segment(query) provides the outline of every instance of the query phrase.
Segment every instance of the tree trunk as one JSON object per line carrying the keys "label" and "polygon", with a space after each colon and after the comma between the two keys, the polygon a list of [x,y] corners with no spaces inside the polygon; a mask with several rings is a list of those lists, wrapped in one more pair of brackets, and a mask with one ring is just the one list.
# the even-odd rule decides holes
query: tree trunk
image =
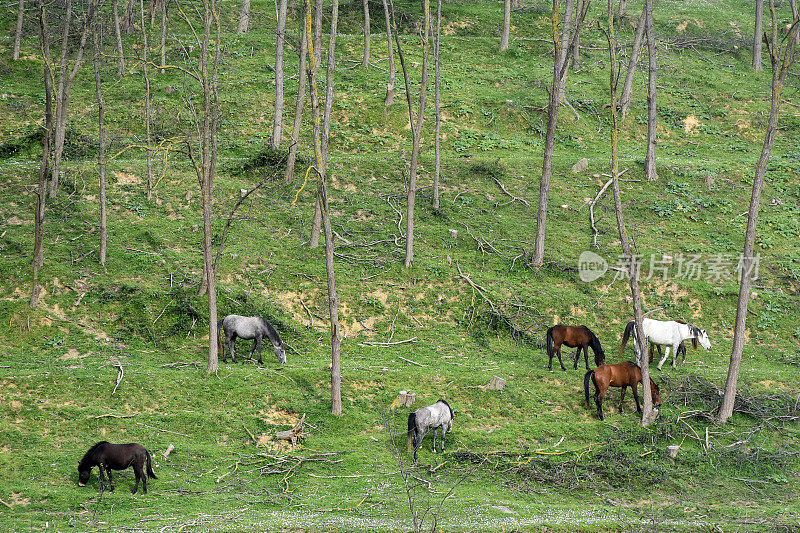
{"label": "tree trunk", "polygon": [[[792,19],[795,21],[799,19],[800,17],[800,12],[798,9],[798,5],[797,0],[790,0],[790,5],[792,13]],[[799,36],[795,38],[795,42],[797,45]]]}
{"label": "tree trunk", "polygon": [[794,58],[794,52],[800,28],[800,21],[796,18],[790,30],[782,56],[780,47],[774,1],[770,0],[770,10],[772,18],[772,44],[768,48],[772,66],[772,93],[769,119],[761,154],[756,166],[746,229],[744,248],[740,264],[740,287],[735,324],[732,350],[722,403],[717,418],[720,423],[726,423],[733,413],[739,372],[745,338],[745,330],[751,283],[751,276],[755,258],[753,254],[760,199],[766,171],[770,156],[778,121],[782,93],[786,77]]}
{"label": "tree trunk", "polygon": [[92,33],[93,38],[94,54],[93,60],[96,91],[96,97],[98,108],[98,159],[99,181],[99,199],[100,245],[99,260],[101,265],[105,265],[107,250],[107,223],[106,200],[106,181],[105,176],[106,172],[104,114],[104,105],[100,72],[100,63],[102,51],[100,45],[100,35],[103,27],[98,18],[96,25]]}
{"label": "tree trunk", "polygon": [[275,69],[276,91],[274,114],[274,123],[270,146],[273,150],[277,150],[280,144],[281,132],[283,116],[284,94],[284,59],[283,61],[285,38],[285,31],[287,12],[287,0],[280,0],[276,33],[276,50]]}
{"label": "tree trunk", "polygon": [[385,100],[385,106],[389,106],[393,104],[395,79],[395,67],[393,47],[392,36],[392,27],[390,21],[390,14],[387,2],[387,0],[383,0],[383,4],[385,16],[387,36],[388,59],[389,65],[388,64],[389,77]]}
{"label": "tree trunk", "polygon": [[309,30],[305,28],[306,15],[301,13],[302,22],[299,29],[299,48],[300,52],[299,63],[298,90],[296,101],[291,143],[289,147],[286,170],[284,180],[284,184],[288,184],[292,181],[296,159],[297,145],[299,141],[304,103],[306,82],[307,58],[307,52],[308,48],[306,34]]}
{"label": "tree trunk", "polygon": [[441,0],[437,0],[436,33],[434,47],[435,75],[435,134],[434,141],[435,161],[433,187],[433,196],[432,205],[435,210],[440,209],[439,189],[441,169],[440,144],[441,117],[440,98],[440,60],[439,62],[441,23]]}
{"label": "tree trunk", "polygon": [[323,22],[324,0],[315,0],[314,23],[314,39],[313,43],[314,57],[316,68],[319,68],[321,64],[322,34],[323,28]]}
{"label": "tree trunk", "polygon": [[369,0],[363,0],[364,16],[364,52],[362,66],[366,68],[369,66],[370,56],[371,34],[370,23]]}
{"label": "tree trunk", "polygon": [[648,109],[648,142],[645,163],[645,172],[648,180],[654,180],[658,179],[656,164],[657,132],[657,113],[656,48],[654,34],[653,11],[653,0],[645,0],[645,8],[647,12],[646,21],[646,34],[648,49],[648,93],[647,97]]}
{"label": "tree trunk", "polygon": [[[409,169],[409,177],[407,201],[406,248],[405,265],[407,269],[413,262],[413,247],[414,213],[416,189],[417,168],[420,146],[421,134],[424,118],[427,83],[427,64],[429,49],[429,38],[431,22],[429,0],[423,0],[424,20],[424,27],[421,32],[423,49],[421,82],[420,87],[419,107],[415,123],[412,105],[409,80],[398,32],[395,27],[395,38],[404,78],[410,125],[412,132],[412,151]],[[394,11],[392,12],[392,22],[395,26]]]}
{"label": "tree trunk", "polygon": [[[332,0],[332,8],[330,34],[327,59],[326,82],[326,93],[322,123],[321,146],[322,161],[328,162],[328,147],[332,106],[334,82],[335,60],[335,48],[337,36],[338,16],[338,0]],[[318,195],[315,205],[315,212],[312,227],[312,231],[310,244],[311,248],[316,248],[318,245],[322,221],[322,206]]]}
{"label": "tree trunk", "polygon": [[502,30],[501,34],[500,51],[503,52],[508,50],[509,44],[510,29],[511,15],[511,0],[504,0],[504,14]]}
{"label": "tree trunk", "polygon": [[762,53],[763,18],[763,11],[764,5],[763,0],[756,0],[755,5],[756,12],[755,15],[754,41],[752,50],[753,54],[752,65],[755,71],[762,71],[761,59]]}
{"label": "tree trunk", "polygon": [[[161,25],[160,48],[161,57],[160,58],[162,67],[166,65],[166,47],[167,25],[167,9],[169,0],[162,0],[161,5]],[[161,73],[165,74],[165,69],[161,68]]]}
{"label": "tree trunk", "polygon": [[45,110],[45,129],[42,142],[42,159],[40,167],[37,191],[37,200],[35,209],[34,242],[32,265],[32,291],[30,306],[34,308],[38,306],[41,289],[39,282],[39,271],[43,264],[43,240],[47,193],[47,178],[49,173],[50,151],[50,143],[53,126],[53,96],[51,62],[49,42],[50,37],[46,19],[46,14],[44,3],[40,3],[40,39],[44,60]]}
{"label": "tree trunk", "polygon": [[115,31],[118,60],[118,75],[122,78],[125,74],[125,66],[124,53],[121,35],[120,22],[118,12],[118,4],[117,0],[113,0],[113,19]]}
{"label": "tree trunk", "polygon": [[18,60],[20,52],[22,35],[23,31],[24,13],[24,0],[19,0],[18,6],[17,21],[15,29],[15,33],[13,53],[13,60]]}
{"label": "tree trunk", "polygon": [[55,114],[56,124],[56,134],[55,149],[49,195],[54,198],[57,194],[60,167],[65,139],[67,123],[70,92],[81,65],[88,35],[89,28],[92,22],[97,5],[96,0],[92,0],[87,7],[83,28],[73,67],[69,74],[66,73],[69,36],[69,22],[71,18],[71,2],[68,1],[62,45],[62,54],[59,79],[59,90],[57,98],[57,105]]}
{"label": "tree trunk", "polygon": [[[572,50],[573,57],[572,58],[573,70],[577,72],[580,67],[580,35],[581,25],[577,25],[575,31],[575,37],[574,35],[575,42],[574,46]],[[592,1],[590,0],[576,0],[576,12],[579,13],[583,10],[583,1]]]}
{"label": "tree trunk", "polygon": [[621,18],[627,15],[627,0],[620,0],[618,6],[618,16]]}
{"label": "tree trunk", "polygon": [[[635,326],[638,332],[642,332],[643,315],[638,280],[638,272],[626,230],[622,209],[619,182],[618,129],[617,118],[617,88],[616,41],[613,23],[613,0],[608,0],[607,10],[608,18],[608,26],[607,35],[609,47],[610,67],[610,79],[611,153],[614,205],[619,235],[628,269],[631,293],[633,301]],[[646,352],[646,340],[643,334],[637,335],[638,363],[641,367],[643,396],[642,415],[642,426],[649,426],[655,418],[653,407],[650,387],[649,368]]]}
{"label": "tree trunk", "polygon": [[[539,267],[543,264],[545,231],[549,191],[549,184],[552,174],[552,163],[558,112],[562,90],[562,68],[566,59],[566,51],[562,45],[563,39],[559,40],[558,31],[558,25],[559,13],[558,0],[553,0],[552,23],[552,37],[554,45],[554,57],[553,76],[549,98],[548,111],[548,119],[546,133],[539,201],[536,225],[536,236],[532,261],[534,267]],[[571,11],[572,0],[568,0],[565,9],[565,15],[564,26],[567,26],[566,13]]]}
{"label": "tree trunk", "polygon": [[122,23],[122,31],[126,34],[132,34],[134,31],[134,0],[128,0],[124,16]]}
{"label": "tree trunk", "polygon": [[152,195],[154,183],[153,178],[152,160],[150,148],[151,146],[151,108],[150,103],[151,99],[150,90],[150,82],[148,72],[148,44],[143,3],[143,0],[140,0],[141,29],[142,35],[142,72],[145,84],[145,110],[146,132],[146,148],[147,180],[146,193],[148,201],[152,199]]}
{"label": "tree trunk", "polygon": [[645,4],[639,19],[635,36],[633,43],[628,69],[619,103],[620,110],[623,120],[627,114],[630,104],[632,93],[632,86],[642,46],[641,44],[645,29],[647,25],[647,9]]}
{"label": "tree trunk", "polygon": [[[315,75],[316,63],[312,60],[313,54],[313,43],[310,30],[311,24],[311,9],[310,0],[306,0],[306,23],[307,39],[309,43],[309,59],[307,72],[312,112],[314,149],[318,174],[318,200],[324,207],[323,214],[326,254],[326,267],[331,327],[332,361],[331,366],[331,414],[338,415],[342,414],[341,393],[341,341],[339,333],[338,302],[335,284],[334,257],[334,246],[326,188],[326,172],[327,162],[323,157],[320,121],[319,105],[317,96]],[[335,0],[333,20],[338,16],[338,6]],[[335,32],[332,31],[331,39],[335,39]]]}
{"label": "tree trunk", "polygon": [[250,0],[242,0],[242,1],[237,28],[237,34],[246,34],[249,30],[250,8]]}

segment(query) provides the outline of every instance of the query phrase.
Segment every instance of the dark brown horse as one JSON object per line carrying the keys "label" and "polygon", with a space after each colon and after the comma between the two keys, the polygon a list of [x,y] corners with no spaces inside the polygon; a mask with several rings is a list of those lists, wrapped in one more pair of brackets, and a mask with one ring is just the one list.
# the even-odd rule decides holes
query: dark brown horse
{"label": "dark brown horse", "polygon": [[[136,481],[132,494],[136,493],[141,479],[143,486],[143,494],[147,494],[147,476],[153,479],[157,479],[152,469],[151,457],[148,451],[141,445],[136,443],[124,444],[112,444],[105,441],[101,441],[92,446],[83,457],[78,466],[79,480],[79,486],[85,486],[89,479],[92,467],[98,466],[101,493],[104,489],[104,471],[108,474],[109,490],[114,491],[111,470],[124,470],[130,467],[134,470]],[[146,462],[146,476],[144,468]]]}
{"label": "dark brown horse", "polygon": [[[590,380],[594,382],[595,390],[594,398],[597,408],[599,419],[604,420],[602,403],[609,387],[621,387],[620,412],[622,412],[625,392],[628,385],[632,389],[638,413],[642,413],[637,392],[638,384],[642,382],[641,368],[633,362],[628,362],[600,366],[593,370],[589,370],[585,375],[584,382],[585,395],[587,407],[591,408],[589,396],[589,384]],[[661,399],[659,387],[650,378],[650,388],[653,405],[657,407],[661,405]]]}
{"label": "dark brown horse", "polygon": [[602,365],[605,360],[605,355],[599,340],[593,332],[586,325],[578,326],[557,325],[549,328],[546,333],[546,340],[547,352],[549,359],[548,366],[548,370],[552,371],[553,356],[557,354],[562,370],[566,370],[563,364],[561,356],[561,346],[563,344],[569,347],[577,347],[574,363],[574,369],[577,369],[579,357],[582,349],[584,353],[585,362],[587,371],[589,369],[588,358],[588,348],[590,345],[594,353],[596,367]]}

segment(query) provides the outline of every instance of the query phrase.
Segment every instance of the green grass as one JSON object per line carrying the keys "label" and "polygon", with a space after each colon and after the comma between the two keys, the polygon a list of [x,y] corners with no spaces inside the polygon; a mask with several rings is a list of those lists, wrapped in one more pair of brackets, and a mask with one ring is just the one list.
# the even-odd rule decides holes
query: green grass
{"label": "green grass", "polygon": [[[283,368],[266,348],[263,366],[222,364],[218,376],[205,376],[208,326],[206,299],[196,296],[201,274],[202,223],[196,175],[182,154],[154,157],[159,182],[151,201],[144,195],[145,154],[125,147],[144,137],[143,83],[135,60],[121,80],[109,59],[104,80],[112,153],[122,152],[109,166],[109,254],[105,268],[98,265],[97,171],[90,151],[97,132],[92,71],[84,65],[73,89],[70,122],[74,137],[61,192],[48,206],[42,305],[28,307],[35,184],[40,153],[29,139],[42,115],[42,72],[33,20],[28,21],[21,62],[9,61],[11,39],[0,40],[0,155],[0,273],[0,501],[3,529],[271,530],[275,529],[412,530],[412,518],[401,470],[410,472],[411,498],[418,513],[432,508],[443,530],[758,530],[794,527],[798,521],[798,426],[783,416],[794,416],[800,373],[798,314],[800,171],[796,77],[790,77],[761,206],[757,250],[761,257],[740,377],[746,403],[725,427],[708,421],[717,401],[712,389],[686,391],[689,383],[725,384],[738,289],[736,279],[650,279],[642,282],[643,306],[658,318],[684,318],[709,330],[712,351],[688,353],[686,365],[653,372],[665,398],[656,424],[639,428],[630,394],[622,415],[612,392],[603,423],[583,404],[582,369],[549,373],[542,344],[545,328],[557,322],[586,324],[598,334],[609,359],[616,362],[619,336],[632,313],[626,283],[606,277],[588,285],[577,278],[577,256],[593,247],[586,200],[594,198],[609,172],[608,60],[597,29],[586,29],[581,70],[569,73],[567,96],[581,118],[561,108],[549,207],[545,267],[530,269],[550,67],[548,4],[514,12],[511,50],[497,54],[501,4],[473,3],[443,5],[442,71],[443,149],[442,208],[430,209],[430,188],[420,191],[417,203],[414,266],[403,269],[403,239],[398,227],[410,141],[405,95],[398,89],[394,106],[384,108],[386,34],[373,34],[373,68],[361,69],[360,3],[342,6],[330,156],[331,216],[338,235],[336,271],[343,335],[343,417],[330,416],[330,354],[324,254],[307,246],[313,203],[309,186],[298,195],[305,167],[288,186],[272,180],[238,209],[219,268],[219,313],[260,314],[271,318],[291,348]],[[657,2],[655,27],[664,46],[659,55],[659,181],[643,179],[646,126],[645,80],[637,73],[631,112],[622,124],[620,149],[625,215],[639,253],[734,258],[742,248],[752,178],[766,123],[771,72],[752,73],[746,47],[752,15],[750,2]],[[248,35],[227,34],[214,231],[218,239],[240,190],[252,188],[267,172],[240,168],[266,148],[272,125],[274,36],[270,29],[273,4],[253,3],[256,22]],[[117,492],[99,495],[96,470],[88,487],[77,487],[76,463],[91,444],[100,440],[143,443],[154,455],[156,475],[146,496],[131,497],[132,472],[116,474]],[[433,456],[426,440],[419,466],[411,468],[403,439],[408,408],[390,409],[398,390],[416,391],[418,407],[446,397],[457,413],[446,454]],[[157,135],[182,138],[191,129],[179,72],[152,73]],[[609,194],[595,207],[601,255],[614,265],[621,253]],[[294,453],[272,439],[304,413],[311,433]],[[459,274],[460,267],[526,335],[520,343]],[[421,61],[413,26],[420,6],[406,2],[403,42],[408,61]],[[427,187],[433,172],[432,120],[426,117],[420,183]],[[287,80],[284,142],[293,116],[296,78]],[[622,26],[620,42],[630,42],[640,3],[634,4]],[[724,49],[676,46],[687,37],[702,38]],[[504,391],[482,390],[494,374],[508,381]],[[222,11],[226,32],[238,8],[229,2]],[[174,15],[175,35],[188,40],[189,29]],[[311,160],[307,123],[299,155]],[[574,176],[570,167],[585,156],[589,171]],[[170,40],[170,62],[183,65],[178,46]],[[373,32],[382,31],[382,13],[373,9]],[[530,204],[511,201],[494,179]],[[13,28],[14,15],[0,14],[1,27]],[[674,462],[666,454],[671,444],[683,446]],[[291,469],[290,457],[314,458]],[[693,131],[684,128],[690,115],[699,122]],[[294,45],[298,17],[288,23]],[[121,364],[125,375],[113,394]],[[367,343],[409,341],[383,347]],[[289,53],[288,75],[297,73]],[[604,18],[596,6],[590,20]]]}

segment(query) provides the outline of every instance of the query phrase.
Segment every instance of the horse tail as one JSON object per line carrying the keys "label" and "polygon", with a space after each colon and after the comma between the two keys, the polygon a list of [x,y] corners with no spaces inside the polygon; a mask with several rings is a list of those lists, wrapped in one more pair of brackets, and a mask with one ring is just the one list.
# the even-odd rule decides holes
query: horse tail
{"label": "horse tail", "polygon": [[151,455],[150,455],[149,451],[145,450],[146,455],[147,469],[147,476],[153,479],[158,479],[154,473],[152,467]]}
{"label": "horse tail", "polygon": [[546,337],[546,347],[548,358],[552,358],[554,354],[553,347],[553,339],[552,335],[553,327],[547,328]]}
{"label": "horse tail", "polygon": [[622,358],[624,350],[628,340],[633,332],[635,325],[635,321],[629,321],[625,328],[623,337],[619,352],[620,359]]}
{"label": "horse tail", "polygon": [[595,372],[594,370],[590,370],[585,373],[584,382],[585,398],[586,400],[587,408],[591,408],[590,401],[589,388],[589,384]]}
{"label": "horse tail", "polygon": [[408,422],[407,445],[409,451],[413,450],[412,449],[412,440],[416,431],[416,412],[409,413]]}
{"label": "horse tail", "polygon": [[222,319],[218,321],[217,326],[217,335],[218,353],[222,353],[223,347],[220,335],[221,330],[222,330],[224,319]]}

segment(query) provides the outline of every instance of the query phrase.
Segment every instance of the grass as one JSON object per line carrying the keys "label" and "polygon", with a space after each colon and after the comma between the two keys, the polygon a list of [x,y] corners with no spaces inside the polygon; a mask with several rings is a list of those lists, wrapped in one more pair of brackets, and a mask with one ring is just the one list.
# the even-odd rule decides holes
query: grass
{"label": "grass", "polygon": [[[329,415],[329,338],[323,252],[306,246],[313,203],[308,187],[299,196],[301,168],[290,186],[272,180],[240,207],[219,266],[220,312],[269,316],[291,348],[283,367],[265,350],[265,366],[222,364],[218,376],[205,377],[207,302],[196,295],[201,275],[201,217],[196,177],[180,153],[155,158],[160,181],[151,201],[143,195],[144,153],[125,149],[109,167],[109,256],[105,268],[97,264],[97,176],[90,149],[97,134],[92,69],[82,68],[73,91],[70,122],[75,138],[60,196],[48,205],[42,305],[29,309],[33,195],[40,154],[31,139],[42,113],[40,64],[32,19],[19,62],[9,61],[10,39],[0,41],[3,98],[0,102],[0,253],[0,466],[0,521],[6,529],[272,530],[277,529],[411,530],[408,488],[417,513],[430,508],[444,530],[755,530],[789,528],[798,523],[797,424],[783,417],[800,384],[798,306],[800,173],[795,78],[790,78],[761,208],[757,248],[760,258],[740,379],[747,401],[726,427],[709,422],[715,394],[702,380],[721,388],[726,376],[738,288],[735,278],[651,278],[642,282],[643,305],[658,318],[684,318],[709,330],[714,348],[708,352],[689,352],[685,366],[654,373],[665,398],[658,421],[647,429],[639,427],[631,398],[618,414],[613,393],[603,423],[583,404],[582,369],[549,373],[541,345],[545,329],[556,322],[585,323],[597,333],[610,360],[617,361],[617,340],[631,313],[626,283],[606,277],[587,285],[576,276],[577,256],[593,246],[585,199],[593,199],[608,172],[607,60],[598,31],[586,30],[581,70],[569,74],[567,95],[580,117],[561,109],[548,218],[545,267],[529,269],[549,79],[548,6],[538,4],[514,13],[511,50],[497,54],[500,5],[477,3],[443,5],[443,191],[440,211],[429,208],[430,189],[418,194],[414,266],[403,269],[399,222],[410,137],[404,94],[384,108],[386,36],[373,34],[373,69],[361,69],[360,3],[342,10],[330,156],[331,214],[338,235],[336,272],[343,334],[343,417]],[[646,133],[644,79],[637,75],[631,113],[622,125],[623,200],[629,229],[646,264],[652,254],[679,256],[735,261],[742,247],[750,187],[768,110],[770,72],[752,73],[742,30],[752,26],[749,2],[663,2],[656,4],[656,30],[665,46],[659,57],[659,181],[642,180]],[[266,148],[272,121],[270,4],[253,3],[257,23],[247,35],[224,34],[227,45],[214,230],[218,239],[238,194],[268,176]],[[87,488],[77,487],[76,463],[91,444],[100,440],[143,443],[154,455],[156,475],[147,496],[130,496],[132,472],[117,474],[117,492],[99,495],[96,472]],[[433,456],[426,442],[419,466],[411,467],[403,438],[408,409],[389,409],[399,389],[417,392],[417,408],[445,396],[457,413],[446,454]],[[143,86],[134,60],[119,80],[109,58],[104,83],[113,154],[143,136]],[[152,73],[158,135],[183,137],[190,128],[179,73]],[[599,253],[615,266],[620,252],[609,194],[596,207]],[[461,268],[526,335],[518,342],[458,273]],[[295,452],[273,438],[304,414],[311,433]],[[403,48],[409,60],[420,61],[412,26],[420,7],[409,2],[395,5],[407,14]],[[432,121],[427,119],[420,180],[427,186],[433,171]],[[295,77],[288,83],[284,136],[293,112]],[[482,390],[494,374],[508,380],[503,391]],[[677,46],[691,36],[725,48]],[[570,167],[585,156],[589,171],[574,176]],[[238,9],[231,3],[223,12],[228,30]],[[188,40],[189,31],[174,17],[176,36]],[[10,29],[16,17],[6,11],[0,23]],[[494,179],[530,205],[510,199]],[[621,42],[632,40],[631,25],[623,25]],[[171,40],[170,59],[179,62],[179,48]],[[310,159],[306,129],[300,155]],[[378,348],[364,342],[409,341]],[[674,462],[665,449],[682,445]],[[114,394],[119,363],[125,374]],[[634,22],[641,3],[628,6]],[[377,10],[372,31],[382,30]]]}

